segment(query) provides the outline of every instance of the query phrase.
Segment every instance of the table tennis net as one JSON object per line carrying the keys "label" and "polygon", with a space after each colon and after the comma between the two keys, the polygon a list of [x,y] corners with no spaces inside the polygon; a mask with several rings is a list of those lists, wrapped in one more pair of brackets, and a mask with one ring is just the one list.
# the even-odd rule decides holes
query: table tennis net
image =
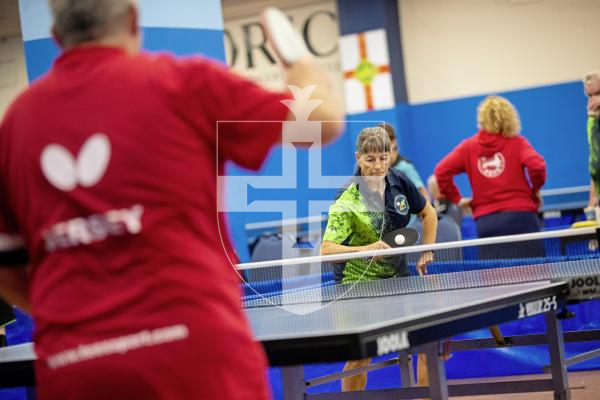
{"label": "table tennis net", "polygon": [[[327,303],[336,300],[385,296],[514,284],[600,274],[600,252],[598,248],[597,233],[594,228],[544,232],[531,234],[399,248],[367,253],[353,253],[279,260],[238,265],[239,274],[244,280],[242,287],[244,305],[248,308],[256,307],[279,306],[316,302]],[[417,264],[424,253],[432,251],[434,260],[427,267],[427,274],[421,277],[417,270]]]}

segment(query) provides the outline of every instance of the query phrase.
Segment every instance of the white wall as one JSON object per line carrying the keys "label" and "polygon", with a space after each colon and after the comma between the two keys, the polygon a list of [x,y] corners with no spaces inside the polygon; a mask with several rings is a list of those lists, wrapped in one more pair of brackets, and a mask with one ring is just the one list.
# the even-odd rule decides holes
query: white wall
{"label": "white wall", "polygon": [[13,36],[8,38],[0,38],[0,118],[3,116],[6,109],[17,95],[28,86],[23,49],[23,44],[21,38]]}
{"label": "white wall", "polygon": [[600,0],[399,0],[399,7],[407,85],[410,103],[417,103],[469,96],[578,80],[587,71],[600,68]]}
{"label": "white wall", "polygon": [[6,109],[17,95],[28,85],[23,49],[20,26],[18,0],[0,0],[0,120]]}

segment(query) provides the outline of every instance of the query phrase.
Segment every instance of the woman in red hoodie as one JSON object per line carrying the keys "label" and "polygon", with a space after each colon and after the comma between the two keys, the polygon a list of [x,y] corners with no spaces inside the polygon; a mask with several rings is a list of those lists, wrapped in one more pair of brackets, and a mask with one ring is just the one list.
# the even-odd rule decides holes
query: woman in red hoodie
{"label": "woman in red hoodie", "polygon": [[[489,96],[482,101],[478,108],[478,120],[479,132],[462,142],[438,163],[434,171],[440,190],[446,198],[455,203],[463,205],[470,205],[475,220],[478,237],[486,237],[536,232],[540,230],[537,212],[541,204],[540,189],[546,180],[546,166],[543,158],[519,132],[521,127],[518,114],[514,106],[505,98],[497,96]],[[480,254],[482,258],[535,257],[545,255],[541,241],[524,243],[520,250],[511,245],[510,254],[505,246],[482,246]],[[463,199],[453,180],[454,175],[467,172],[473,193],[472,200]]]}

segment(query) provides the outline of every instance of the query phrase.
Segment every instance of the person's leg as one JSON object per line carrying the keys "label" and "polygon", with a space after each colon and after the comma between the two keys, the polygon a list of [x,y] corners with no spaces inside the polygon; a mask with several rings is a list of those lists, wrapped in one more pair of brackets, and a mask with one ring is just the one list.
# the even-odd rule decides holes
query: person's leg
{"label": "person's leg", "polygon": [[[540,228],[537,214],[532,212],[513,212],[510,211],[491,214],[480,218],[477,222],[478,237],[491,237],[539,232]],[[533,241],[517,242],[510,244],[510,252],[506,245],[486,246],[482,246],[480,250],[481,259],[498,259],[532,257],[545,257],[545,251],[543,242],[539,240],[531,240]],[[506,345],[506,340],[498,326],[491,326],[489,329],[494,339],[499,346]]]}
{"label": "person's leg", "polygon": [[8,324],[14,321],[15,319],[15,315],[12,306],[8,304],[1,299],[0,300],[0,327],[3,327]]}
{"label": "person's leg", "polygon": [[[345,378],[343,378],[341,383],[343,392],[356,391],[364,391],[366,387],[367,381],[367,373],[361,373]],[[368,359],[356,360],[346,362],[343,371],[346,371],[358,368],[368,366],[372,360],[369,357]]]}
{"label": "person's leg", "polygon": [[590,197],[588,206],[594,210],[592,214],[594,216],[593,220],[600,221],[600,171],[595,171],[591,176],[590,193]]}
{"label": "person's leg", "polygon": [[[494,213],[479,217],[475,221],[477,234],[478,238],[485,238],[499,235],[497,230],[504,222],[501,213]],[[500,246],[496,245],[487,245],[479,247],[479,255],[481,259],[492,259],[503,258],[504,249]]]}
{"label": "person's leg", "polygon": [[419,353],[417,361],[417,386],[429,386],[429,381],[427,363],[427,359],[425,353]]}
{"label": "person's leg", "polygon": [[[517,213],[514,213],[513,223],[516,231],[515,234],[535,233],[541,231],[540,222],[537,213],[531,212],[521,212]],[[515,250],[517,256],[521,258],[538,257],[545,257],[545,250],[543,240],[530,240],[519,244]]]}
{"label": "person's leg", "polygon": [[[598,206],[598,201],[600,198],[600,120],[597,118],[588,118],[588,140],[590,148],[589,159],[589,171],[591,178],[591,185],[595,191],[595,200],[590,203],[594,203],[593,206]],[[592,193],[590,193],[590,197],[592,197]]]}
{"label": "person's leg", "polygon": [[500,329],[498,325],[494,325],[489,327],[489,330],[497,345],[498,346],[503,346],[510,345],[512,344],[512,340],[505,338]]}

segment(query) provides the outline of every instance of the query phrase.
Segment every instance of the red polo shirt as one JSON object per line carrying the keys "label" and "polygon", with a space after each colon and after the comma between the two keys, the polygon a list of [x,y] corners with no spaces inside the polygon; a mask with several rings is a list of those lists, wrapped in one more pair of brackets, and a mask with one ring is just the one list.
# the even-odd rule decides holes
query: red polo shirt
{"label": "red polo shirt", "polygon": [[[223,66],[201,58],[180,60],[164,55],[129,55],[115,48],[78,48],[62,54],[48,74],[33,84],[10,108],[0,128],[0,231],[7,244],[2,250],[19,250],[11,238],[21,236],[32,266],[30,295],[36,330],[37,369],[40,398],[50,398],[83,385],[98,396],[119,389],[119,379],[136,395],[146,389],[162,398],[267,398],[262,349],[253,339],[241,307],[238,278],[223,248],[232,253],[221,215],[217,216],[217,175],[223,175],[224,163],[229,160],[248,168],[258,169],[272,145],[281,139],[281,123],[230,123],[219,126],[217,151],[217,121],[285,121],[288,110],[280,101],[287,96],[269,92],[226,71]],[[96,389],[88,377],[103,374],[103,380]]]}

